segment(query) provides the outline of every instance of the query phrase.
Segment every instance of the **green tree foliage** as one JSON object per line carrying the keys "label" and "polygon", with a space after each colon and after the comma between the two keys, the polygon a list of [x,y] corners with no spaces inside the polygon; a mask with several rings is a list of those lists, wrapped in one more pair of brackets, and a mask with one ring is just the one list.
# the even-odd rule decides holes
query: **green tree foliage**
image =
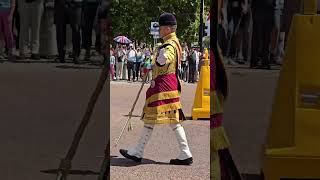
{"label": "green tree foliage", "polygon": [[[124,35],[137,42],[145,42],[150,43],[153,41],[150,32],[150,23],[153,21],[158,21],[159,15],[164,12],[170,12],[176,15],[178,26],[177,34],[181,41],[189,43],[193,42],[198,41],[199,28],[200,22],[200,0],[113,0],[111,6],[110,13],[110,17],[112,25],[112,33],[113,37],[120,35]],[[208,14],[210,4],[210,0],[205,0],[205,11],[204,16]]]}

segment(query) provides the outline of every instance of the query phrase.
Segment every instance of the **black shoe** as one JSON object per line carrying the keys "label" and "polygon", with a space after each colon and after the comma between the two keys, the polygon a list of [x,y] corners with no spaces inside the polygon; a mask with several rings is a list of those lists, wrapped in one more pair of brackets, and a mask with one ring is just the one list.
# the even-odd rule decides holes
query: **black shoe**
{"label": "black shoe", "polygon": [[68,56],[68,58],[73,59],[74,57],[74,56],[71,52]]}
{"label": "black shoe", "polygon": [[276,59],[275,61],[276,58],[274,54],[270,54],[270,63],[272,64],[276,64]]}
{"label": "black shoe", "polygon": [[16,56],[14,55],[8,55],[8,61],[12,62],[16,61]]}
{"label": "black shoe", "polygon": [[66,63],[65,59],[63,58],[57,57],[55,60],[55,62]]}
{"label": "black shoe", "polygon": [[49,56],[45,55],[40,55],[40,58],[43,59],[50,59]]}
{"label": "black shoe", "polygon": [[26,56],[25,55],[21,55],[16,58],[19,60],[26,60]]}
{"label": "black shoe", "polygon": [[39,57],[42,59],[53,59],[58,56],[55,55],[43,55]]}
{"label": "black shoe", "polygon": [[257,68],[258,65],[256,64],[250,64],[250,69],[254,69]]}
{"label": "black shoe", "polygon": [[174,159],[172,159],[170,160],[170,164],[179,165],[191,165],[193,162],[193,158],[191,157],[184,160]]}
{"label": "black shoe", "polygon": [[87,51],[86,52],[84,60],[86,61],[90,61],[91,56],[90,51],[91,50]]}
{"label": "black shoe", "polygon": [[241,65],[245,64],[246,63],[242,60],[240,60],[236,61],[236,62]]}
{"label": "black shoe", "polygon": [[123,155],[125,158],[130,159],[136,162],[141,162],[142,158],[137,158],[139,157],[129,155],[127,150],[121,149],[119,151],[121,155]]}
{"label": "black shoe", "polygon": [[30,60],[31,59],[36,60],[40,60],[40,56],[37,54],[31,54]]}
{"label": "black shoe", "polygon": [[74,57],[73,60],[74,64],[81,64],[79,62],[79,58],[78,57]]}
{"label": "black shoe", "polygon": [[261,66],[257,66],[256,69],[260,69],[271,70],[271,69],[270,65],[259,65]]}

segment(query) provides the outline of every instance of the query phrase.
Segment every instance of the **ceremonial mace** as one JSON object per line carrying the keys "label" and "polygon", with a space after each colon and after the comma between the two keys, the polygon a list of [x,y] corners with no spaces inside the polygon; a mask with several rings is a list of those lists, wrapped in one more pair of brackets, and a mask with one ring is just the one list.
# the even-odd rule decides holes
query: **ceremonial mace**
{"label": "ceremonial mace", "polygon": [[129,124],[128,129],[128,131],[131,131],[132,129],[131,123],[130,121],[132,117],[132,114],[134,110],[136,104],[138,100],[142,90],[146,81],[147,75],[148,77],[149,69],[146,74],[144,76],[143,81],[141,85],[140,89],[138,93],[131,109],[128,115],[128,119],[127,120],[122,128],[121,132],[119,136],[116,140],[115,147],[117,146],[124,132],[124,131],[128,124]]}

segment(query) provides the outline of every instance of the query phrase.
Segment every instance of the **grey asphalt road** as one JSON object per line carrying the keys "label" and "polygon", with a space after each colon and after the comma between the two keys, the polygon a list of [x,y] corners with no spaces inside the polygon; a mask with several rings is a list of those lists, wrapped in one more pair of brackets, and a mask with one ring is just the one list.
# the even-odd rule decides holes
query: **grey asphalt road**
{"label": "grey asphalt road", "polygon": [[[251,70],[244,66],[229,66],[228,69],[230,89],[230,95],[225,105],[225,116],[224,124],[231,143],[230,149],[236,164],[246,180],[258,180],[262,164],[263,143],[264,144],[272,106],[273,97],[277,84],[280,67],[273,67],[274,70]],[[111,154],[113,157],[111,161],[111,178],[117,179],[209,179],[209,167],[208,139],[208,129],[202,127],[208,125],[201,121],[190,121],[185,124],[191,147],[193,151],[196,161],[192,167],[178,167],[165,165],[171,157],[177,154],[175,150],[176,146],[174,138],[168,128],[157,128],[146,149],[145,154],[146,160],[140,166],[123,158],[118,152],[118,148],[125,148],[134,146],[140,134],[142,124],[137,117],[133,122],[135,129],[131,133],[126,133],[122,142],[117,148],[111,147]],[[139,86],[135,84],[119,83],[111,83],[111,138],[114,140],[119,133],[121,127],[126,119],[123,115],[128,114],[135,95],[132,91],[137,93]],[[186,113],[190,115],[193,98],[195,85],[185,84],[183,89],[182,98]],[[144,94],[137,106],[135,114],[139,115],[143,104]],[[122,103],[119,99],[122,99],[128,103]],[[119,106],[125,112],[118,111]],[[118,93],[122,91],[126,93]]]}
{"label": "grey asphalt road", "polygon": [[[144,179],[167,180],[172,179],[176,180],[183,179],[209,179],[210,160],[209,133],[209,122],[204,120],[200,121],[190,120],[183,123],[187,136],[188,141],[194,158],[194,164],[191,166],[175,166],[168,164],[171,158],[176,158],[178,155],[178,145],[174,134],[168,125],[157,126],[154,131],[150,140],[145,149],[145,156],[141,164],[137,164],[130,160],[125,159],[118,152],[120,148],[126,148],[134,146],[138,140],[143,123],[138,117],[132,118],[133,127],[133,131],[129,132],[126,131],[119,145],[114,148],[115,140],[120,132],[122,126],[127,119],[124,115],[128,114],[138,91],[141,85],[136,83],[116,82],[112,82],[111,85],[111,144],[111,179],[124,180],[139,180]],[[194,100],[196,84],[183,84],[181,99],[184,111],[186,116],[191,116],[191,110]],[[147,84],[144,88],[133,115],[140,115],[144,104],[146,88],[151,85]]]}
{"label": "grey asphalt road", "polygon": [[[276,70],[250,70],[243,66],[238,67],[228,67],[230,90],[230,95],[225,104],[224,122],[224,126],[231,142],[231,147],[230,149],[234,159],[240,171],[246,174],[259,174],[262,166],[263,150],[264,152],[263,145],[264,145],[272,106],[273,98],[277,85],[280,67],[272,67]],[[251,176],[250,178],[257,179],[258,177]]]}
{"label": "grey asphalt road", "polygon": [[[96,66],[86,65],[82,65],[46,63],[45,61],[36,62],[32,61],[27,61],[24,63],[10,63],[6,62],[0,63],[0,118],[1,122],[0,129],[0,140],[1,144],[0,153],[0,180],[51,180],[56,179],[54,175],[41,173],[40,170],[51,169],[58,168],[60,161],[65,155],[70,145],[75,132],[81,120],[92,92],[96,85],[100,71]],[[77,153],[72,164],[73,169],[99,171],[101,163],[109,136],[108,120],[109,112],[109,103],[106,86],[98,101],[92,116],[92,121],[89,125],[81,142]],[[97,179],[97,176],[72,176],[67,179],[81,180]]]}
{"label": "grey asphalt road", "polygon": [[[77,127],[83,115],[90,96],[96,84],[99,74],[99,70],[96,66],[82,65],[28,62],[28,63],[5,63],[0,63],[0,117],[1,121],[0,132],[0,171],[1,179],[8,180],[32,180],[36,179],[47,180],[53,180],[56,176],[40,173],[40,170],[57,168],[61,158],[65,156]],[[133,119],[133,131],[125,134],[119,146],[113,147],[115,138],[119,135],[122,126],[131,107],[135,96],[139,88],[138,83],[111,82],[110,88],[110,111],[111,125],[110,129],[111,145],[111,179],[209,179],[209,121],[185,121],[184,125],[195,161],[192,166],[172,166],[167,164],[171,158],[175,158],[178,153],[178,147],[173,133],[169,127],[160,127],[156,128],[145,152],[145,160],[139,165],[133,163],[120,156],[117,149],[130,147],[136,143],[140,134],[142,123],[137,117]],[[279,71],[250,70],[240,67],[234,68],[228,68],[230,84],[230,95],[225,105],[225,119],[224,124],[232,145],[231,149],[234,159],[242,173],[256,174],[260,173],[262,148],[265,138]],[[73,162],[73,169],[89,170],[98,171],[100,166],[107,140],[109,136],[108,127],[109,106],[108,92],[106,87],[99,100],[88,128]],[[187,116],[190,116],[196,85],[184,84],[182,96],[183,108]],[[140,115],[143,104],[144,92],[138,103],[134,114]],[[96,176],[70,176],[69,179],[85,180],[96,179]]]}

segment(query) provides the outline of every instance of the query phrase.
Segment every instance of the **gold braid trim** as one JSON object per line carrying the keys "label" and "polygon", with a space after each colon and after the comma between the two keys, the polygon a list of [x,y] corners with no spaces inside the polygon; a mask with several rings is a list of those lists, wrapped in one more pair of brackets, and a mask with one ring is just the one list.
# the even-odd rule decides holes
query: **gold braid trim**
{"label": "gold braid trim", "polygon": [[218,151],[211,151],[210,158],[210,180],[221,180],[221,175],[220,160],[219,156]]}
{"label": "gold braid trim", "polygon": [[223,127],[216,127],[218,128],[214,128],[210,129],[210,136],[211,144],[210,142],[211,150],[212,151],[216,151],[228,148],[229,146],[230,148],[230,143]]}
{"label": "gold braid trim", "polygon": [[146,100],[147,105],[148,104],[155,101],[161,100],[172,99],[177,98],[179,97],[179,93],[176,89],[175,91],[163,92],[158,93],[151,96]]}
{"label": "gold braid trim", "polygon": [[153,107],[149,107],[145,106],[144,109],[144,113],[147,114],[157,114],[166,112],[175,110],[182,109],[182,106],[180,102],[174,102],[176,103],[172,103],[159,106]]}
{"label": "gold braid trim", "polygon": [[155,114],[145,114],[144,113],[142,121],[143,120],[145,124],[175,124],[180,122],[179,118],[179,112],[178,110],[176,111],[170,111],[165,113]]}
{"label": "gold braid trim", "polygon": [[169,74],[174,73],[176,72],[176,68],[175,63],[166,63],[165,65],[161,67],[159,66],[155,66],[155,67],[153,70],[154,77],[152,78],[155,79],[159,76],[161,75],[165,75]]}
{"label": "gold braid trim", "polygon": [[170,40],[176,44],[177,51],[178,55],[177,53],[178,58],[177,56],[178,62],[178,64],[181,64],[182,56],[182,48],[178,39],[177,38]]}
{"label": "gold braid trim", "polygon": [[166,118],[168,119],[156,119],[158,120],[151,119],[153,120],[149,119],[151,120],[147,119],[143,119],[143,122],[146,124],[176,124],[181,122],[179,120],[174,118],[172,119]]}
{"label": "gold braid trim", "polygon": [[210,108],[211,115],[223,113],[223,105],[221,101],[223,101],[223,95],[220,93],[216,91],[212,91],[210,94],[210,106],[211,110]]}

